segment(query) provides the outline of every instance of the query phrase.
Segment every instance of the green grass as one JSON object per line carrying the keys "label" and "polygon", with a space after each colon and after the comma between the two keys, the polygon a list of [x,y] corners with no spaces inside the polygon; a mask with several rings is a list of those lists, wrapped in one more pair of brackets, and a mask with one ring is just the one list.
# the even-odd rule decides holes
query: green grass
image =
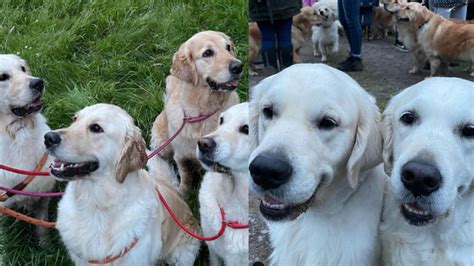
{"label": "green grass", "polygon": [[[243,62],[247,63],[247,1],[227,0],[164,0],[150,1],[100,0],[3,0],[0,4],[0,53],[15,53],[27,60],[34,75],[46,80],[45,108],[43,112],[48,119],[51,129],[68,126],[74,113],[86,106],[101,102],[116,104],[128,111],[142,130],[145,139],[149,140],[151,126],[153,121],[162,108],[165,79],[169,72],[172,56],[182,42],[198,31],[205,30],[223,31],[233,38],[237,48],[238,56]],[[35,228],[10,218],[2,218],[0,222],[0,254],[3,258],[3,265],[71,265],[54,228],[48,231],[49,237],[44,246],[39,247],[33,237]],[[244,78],[238,90],[242,99],[247,99],[247,64],[245,64]],[[196,264],[201,265],[207,264],[204,250]],[[50,203],[52,221],[55,216],[56,200]],[[197,203],[195,196],[189,201],[197,216]]]}

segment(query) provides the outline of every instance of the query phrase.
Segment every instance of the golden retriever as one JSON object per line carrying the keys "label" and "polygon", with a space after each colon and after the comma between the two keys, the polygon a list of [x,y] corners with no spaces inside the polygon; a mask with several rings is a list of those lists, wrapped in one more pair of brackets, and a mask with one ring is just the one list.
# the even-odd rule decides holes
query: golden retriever
{"label": "golden retriever", "polygon": [[[0,55],[0,90],[1,94],[0,101],[0,163],[23,169],[33,170],[46,153],[43,143],[43,135],[50,130],[45,119],[40,112],[42,108],[41,100],[44,90],[44,81],[32,75],[26,61],[17,56],[11,55]],[[49,199],[20,196],[17,195],[8,199],[0,204],[9,208],[24,207],[34,212],[34,216],[40,219],[47,219]],[[51,191],[55,183],[54,177],[36,177],[25,189],[26,191],[39,192]],[[27,177],[5,171],[0,171],[0,185],[8,187],[14,187],[23,181]],[[38,226],[38,233],[41,239],[45,230]],[[40,171],[48,168],[50,160],[49,158]]]}
{"label": "golden retriever", "polygon": [[[405,5],[401,5],[396,15],[399,20],[410,22],[417,30],[416,35],[418,43],[420,44],[430,63],[431,71],[431,76],[438,75],[442,61],[450,62],[458,60],[472,62],[474,61],[474,25],[467,23],[458,23],[444,18],[432,12],[419,3],[412,2]],[[474,70],[472,70],[471,76],[474,76]]]}
{"label": "golden retriever", "polygon": [[156,119],[152,129],[151,147],[154,148],[158,146],[178,130],[184,117],[213,114],[210,118],[202,122],[186,125],[184,129],[168,148],[159,155],[168,160],[174,159],[177,165],[180,177],[180,192],[183,196],[190,189],[193,180],[200,176],[201,166],[196,159],[195,150],[198,140],[203,136],[215,130],[218,124],[219,114],[231,106],[239,103],[239,97],[235,91],[242,73],[242,62],[235,57],[234,45],[230,38],[222,32],[210,31],[204,31],[196,34],[184,43],[174,55],[171,73],[166,80],[166,97],[164,109]]}
{"label": "golden retriever", "polygon": [[395,32],[395,28],[396,20],[394,15],[386,10],[382,7],[378,6],[380,7],[374,7],[373,10],[373,20],[372,25],[374,29],[374,30],[371,37],[372,40],[382,39],[386,37],[387,36],[387,32]]}
{"label": "golden retriever", "polygon": [[[172,208],[186,225],[194,231],[198,230],[198,224],[185,202],[181,200],[176,190],[161,178],[154,178],[142,168],[146,165],[147,157],[145,143],[138,128],[134,124],[132,118],[122,109],[116,106],[107,104],[99,104],[82,109],[76,114],[74,121],[69,127],[47,133],[44,137],[49,154],[55,157],[49,172],[60,180],[69,181],[65,193],[58,206],[57,228],[72,260],[77,265],[88,265],[88,261],[92,259],[102,260],[108,256],[113,256],[121,253],[137,239],[136,245],[116,261],[113,265],[154,265],[159,261],[179,265],[192,265],[199,248],[199,241],[189,236],[176,225],[159,201],[155,189],[159,189]],[[161,175],[172,175],[165,161],[159,170]]]}

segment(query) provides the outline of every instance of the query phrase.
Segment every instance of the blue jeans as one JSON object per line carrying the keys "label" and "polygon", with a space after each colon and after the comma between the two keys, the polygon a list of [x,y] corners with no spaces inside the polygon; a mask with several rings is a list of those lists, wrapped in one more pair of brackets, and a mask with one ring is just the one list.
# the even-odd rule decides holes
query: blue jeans
{"label": "blue jeans", "polygon": [[338,0],[339,19],[344,29],[348,39],[352,56],[361,56],[362,40],[363,35],[362,32],[362,28],[360,22],[360,0]]}
{"label": "blue jeans", "polygon": [[283,48],[292,48],[291,38],[292,18],[282,20],[277,20],[272,24],[268,21],[261,21],[257,22],[259,28],[261,33],[261,49],[268,49],[275,48],[275,40],[279,41],[278,42],[278,48],[282,49]]}

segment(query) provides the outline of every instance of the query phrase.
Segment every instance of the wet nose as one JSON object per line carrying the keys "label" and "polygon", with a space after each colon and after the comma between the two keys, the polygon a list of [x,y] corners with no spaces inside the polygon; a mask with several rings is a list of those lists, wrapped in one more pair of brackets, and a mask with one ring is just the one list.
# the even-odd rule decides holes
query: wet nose
{"label": "wet nose", "polygon": [[238,74],[242,73],[243,67],[242,63],[238,61],[232,61],[229,66],[229,69],[230,73],[234,74]]}
{"label": "wet nose", "polygon": [[49,132],[45,134],[44,139],[44,143],[46,147],[48,149],[58,145],[61,141],[61,138],[59,134],[55,132]]}
{"label": "wet nose", "polygon": [[288,181],[292,173],[292,167],[286,158],[280,155],[276,154],[261,154],[254,158],[249,167],[250,172],[253,179],[255,183],[264,189],[273,189],[277,188]]}
{"label": "wet nose", "polygon": [[36,78],[35,78],[31,80],[29,85],[30,89],[40,92],[42,92],[44,88],[44,84],[43,80]]}
{"label": "wet nose", "polygon": [[439,189],[442,179],[441,175],[438,169],[434,166],[427,162],[417,160],[413,160],[408,162],[402,167],[401,172],[401,178],[402,182],[406,189],[410,191],[414,196],[427,196]]}
{"label": "wet nose", "polygon": [[216,146],[216,142],[211,138],[203,138],[198,141],[198,147],[201,153],[208,153],[213,152]]}

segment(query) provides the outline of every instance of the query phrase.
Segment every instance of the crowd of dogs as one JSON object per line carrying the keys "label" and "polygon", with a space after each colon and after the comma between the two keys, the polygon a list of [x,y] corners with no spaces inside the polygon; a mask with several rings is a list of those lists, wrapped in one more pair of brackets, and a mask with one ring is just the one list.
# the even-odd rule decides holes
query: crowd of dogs
{"label": "crowd of dogs", "polygon": [[[185,117],[210,116],[206,120],[185,126],[176,139],[159,155],[148,160],[148,150],[139,128],[135,126],[132,117],[120,107],[104,103],[86,107],[77,112],[71,125],[66,128],[51,130],[41,112],[44,83],[41,79],[33,76],[25,60],[15,55],[0,55],[0,163],[22,169],[34,169],[40,158],[47,154],[47,162],[41,170],[50,172],[51,176],[36,177],[24,190],[34,192],[46,192],[54,189],[56,180],[68,181],[65,192],[58,205],[56,227],[72,261],[77,265],[87,265],[96,261],[118,265],[155,265],[160,262],[172,265],[192,265],[198,254],[201,242],[187,234],[174,222],[157,196],[158,190],[184,226],[196,233],[203,232],[205,236],[215,235],[222,224],[220,209],[225,210],[225,220],[248,225],[248,163],[249,151],[248,103],[240,103],[236,90],[243,71],[243,65],[236,56],[234,44],[225,33],[203,30],[185,41],[174,55],[170,74],[166,80],[165,108],[157,117],[153,125],[150,149],[154,149],[170,138],[178,129]],[[210,264],[248,265],[248,228],[240,229],[226,228],[222,237],[208,243]],[[48,199],[15,195],[2,202],[2,206],[13,208],[27,208],[35,217],[45,220],[48,215]],[[200,189],[199,196],[201,222],[197,221],[186,202],[193,180],[200,177],[203,166],[206,170]],[[24,180],[24,176],[0,170],[0,181],[3,186],[13,187]],[[39,240],[46,238],[44,229],[38,227]],[[179,183],[175,169],[176,167],[181,179]]]}
{"label": "crowd of dogs", "polygon": [[[474,21],[447,19],[430,11],[423,3],[411,2],[407,0],[380,0],[380,6],[373,8],[372,30],[370,39],[386,38],[388,32],[394,33],[398,32],[399,39],[415,57],[415,66],[408,72],[413,74],[418,73],[427,68],[430,70],[430,76],[446,75],[449,63],[467,62],[471,64],[468,71],[474,76],[474,22]],[[327,62],[328,58],[335,55],[339,52],[339,37],[345,32],[338,20],[338,8],[337,1],[331,0],[322,0],[317,2],[311,7],[303,7],[300,13],[293,18],[292,41],[294,49],[294,63],[302,63],[300,51],[307,38],[311,37],[314,50],[314,56],[321,56],[321,62]],[[249,25],[249,57],[252,75],[257,75],[257,66],[253,63],[258,56],[259,46],[259,36],[258,25],[252,21]]]}

